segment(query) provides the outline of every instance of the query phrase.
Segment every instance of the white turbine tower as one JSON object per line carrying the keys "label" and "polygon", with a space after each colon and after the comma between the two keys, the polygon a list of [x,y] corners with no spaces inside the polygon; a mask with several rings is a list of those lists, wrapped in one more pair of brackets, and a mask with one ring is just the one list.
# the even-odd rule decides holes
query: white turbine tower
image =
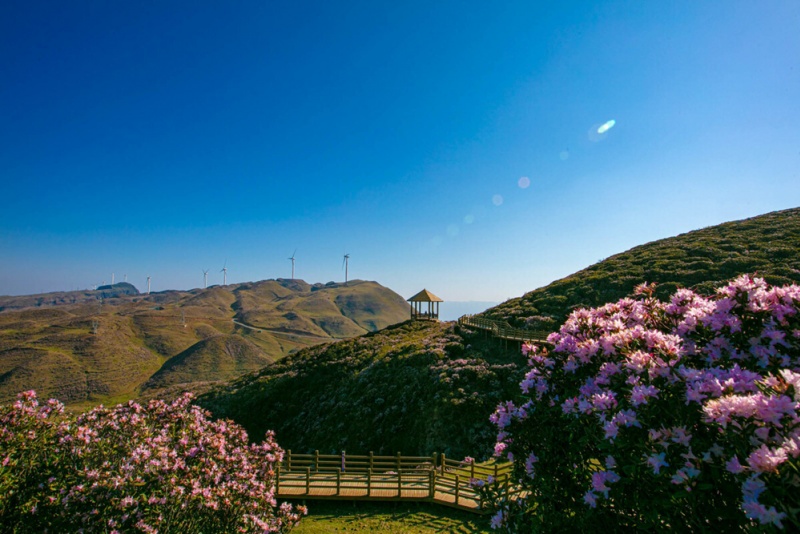
{"label": "white turbine tower", "polygon": [[204,277],[204,289],[207,288],[207,279],[209,270],[207,269],[203,270],[202,270]]}
{"label": "white turbine tower", "polygon": [[150,294],[151,290],[151,276],[147,276],[147,294]]}
{"label": "white turbine tower", "polygon": [[127,274],[124,274],[124,282],[127,283]]}
{"label": "white turbine tower", "polygon": [[288,258],[292,263],[292,272],[291,279],[294,280],[295,278],[295,260],[296,248],[292,256],[289,258]]}
{"label": "white turbine tower", "polygon": [[227,284],[227,270],[226,263],[227,265],[227,261],[226,259],[223,267],[220,272],[224,273],[223,274],[223,285],[226,286]]}
{"label": "white turbine tower", "polygon": [[345,271],[345,285],[347,285],[348,280],[348,276],[349,260],[350,256],[349,253],[345,253],[343,257],[343,267]]}
{"label": "white turbine tower", "polygon": [[111,281],[111,285],[113,286],[115,282],[115,275],[112,271]]}

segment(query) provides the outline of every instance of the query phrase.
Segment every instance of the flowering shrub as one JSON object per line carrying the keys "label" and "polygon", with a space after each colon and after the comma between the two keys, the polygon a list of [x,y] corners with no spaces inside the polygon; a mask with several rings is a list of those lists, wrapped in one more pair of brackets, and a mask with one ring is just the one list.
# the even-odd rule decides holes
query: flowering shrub
{"label": "flowering shrub", "polygon": [[41,406],[32,390],[19,395],[14,405],[0,407],[0,524],[9,531],[36,532],[206,532],[287,532],[306,510],[299,506],[296,512],[286,503],[276,509],[273,467],[284,455],[269,432],[261,444],[248,444],[247,435],[241,427],[226,421],[210,421],[202,410],[190,404],[192,397],[187,394],[170,404],[152,400],[146,407],[133,402],[107,409],[101,406],[77,417],[63,415],[63,405],[52,399]]}
{"label": "flowering shrub", "polygon": [[653,298],[653,285],[638,286],[636,299],[626,299],[594,309],[575,310],[558,332],[550,335],[553,353],[526,344],[522,350],[530,357],[528,371],[521,385],[524,401],[501,404],[491,419],[500,430],[494,453],[513,459],[522,485],[529,492],[523,515],[500,514],[494,523],[511,529],[523,522],[529,528],[557,530],[568,526],[593,530],[605,527],[649,529],[682,528],[701,530],[712,528],[800,528],[800,477],[800,294],[800,286],[770,287],[761,279],[742,276],[719,290],[714,298],[703,298],[689,290],[679,289],[666,304]]}

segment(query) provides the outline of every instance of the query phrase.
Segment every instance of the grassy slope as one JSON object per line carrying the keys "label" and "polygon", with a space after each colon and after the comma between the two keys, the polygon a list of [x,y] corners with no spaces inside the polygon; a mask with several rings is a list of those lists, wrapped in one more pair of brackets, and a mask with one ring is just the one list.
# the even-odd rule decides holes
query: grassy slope
{"label": "grassy slope", "polygon": [[524,363],[516,345],[506,350],[497,342],[477,334],[470,334],[450,324],[427,322],[407,322],[362,337],[304,350],[256,373],[242,378],[227,386],[216,389],[200,398],[200,403],[219,416],[229,417],[244,425],[253,438],[261,437],[267,429],[274,429],[282,446],[297,452],[319,450],[325,453],[346,450],[355,453],[393,454],[397,453],[426,455],[442,451],[452,457],[487,456],[496,435],[487,419],[499,401],[514,396]]}
{"label": "grassy slope", "polygon": [[[304,350],[262,371],[210,392],[200,401],[218,415],[232,418],[243,424],[256,439],[268,428],[276,430],[279,443],[298,452],[312,451],[331,452],[343,449],[353,452],[428,454],[437,450],[455,455],[488,456],[494,433],[487,420],[498,401],[513,398],[518,392],[522,362],[513,343],[507,350],[499,343],[445,324],[407,323],[359,338]],[[525,322],[528,317],[544,313],[562,319],[575,304],[596,305],[625,296],[637,284],[649,279],[661,282],[662,293],[672,291],[678,284],[706,289],[743,273],[757,271],[776,284],[800,279],[800,210],[787,210],[744,221],[725,224],[638,247],[600,263],[563,280],[487,311],[487,315]]]}
{"label": "grassy slope", "polygon": [[455,510],[438,505],[418,503],[371,503],[308,501],[309,515],[303,519],[299,527],[291,532],[295,534],[326,534],[332,532],[345,532],[361,534],[371,534],[377,532],[392,534],[428,534],[439,533],[472,534],[493,532],[488,525],[488,518],[465,512]]}
{"label": "grassy slope", "polygon": [[546,326],[557,327],[573,308],[592,307],[619,299],[630,294],[635,286],[645,281],[659,284],[657,295],[664,298],[679,287],[688,287],[707,293],[724,282],[744,273],[756,273],[772,284],[781,285],[800,282],[800,207],[738,221],[730,222],[642,245],[616,255],[544,287],[530,292],[519,298],[511,299],[485,312],[483,316],[506,320],[516,325],[523,325],[526,319],[537,316],[545,321],[527,320],[533,327]]}
{"label": "grassy slope", "polygon": [[[407,319],[408,307],[403,298],[374,282],[353,281],[346,287],[334,284],[312,286],[301,281],[269,280],[261,282],[193,290],[188,292],[174,291],[97,300],[98,293],[59,294],[59,299],[44,299],[40,306],[0,311],[0,403],[12,399],[22,389],[36,389],[42,397],[55,396],[75,408],[125,400],[142,395],[149,396],[174,393],[180,384],[189,389],[202,389],[212,382],[229,379],[254,370],[297,350],[349,336],[362,334],[379,327]],[[335,304],[351,295],[375,302],[373,317],[353,319],[350,307]],[[0,298],[1,303],[38,303],[42,296]],[[349,329],[329,332],[315,324],[321,322],[347,324]],[[235,325],[233,319],[255,327],[249,328]]]}

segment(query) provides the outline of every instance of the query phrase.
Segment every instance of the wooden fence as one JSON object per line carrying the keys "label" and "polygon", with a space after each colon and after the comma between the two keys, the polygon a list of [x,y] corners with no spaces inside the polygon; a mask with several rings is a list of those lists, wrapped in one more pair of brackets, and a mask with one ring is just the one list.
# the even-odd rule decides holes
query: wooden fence
{"label": "wooden fence", "polygon": [[335,455],[311,454],[294,454],[289,450],[276,472],[276,490],[278,497],[301,499],[374,500],[392,501],[407,500],[434,502],[475,512],[483,512],[482,497],[470,481],[481,480],[503,491],[509,491],[512,468],[511,463],[479,465],[474,462],[450,460],[443,454],[434,454],[428,457],[404,456],[399,453],[395,456],[349,455],[344,452]]}
{"label": "wooden fence", "polygon": [[534,330],[514,328],[506,322],[468,315],[464,315],[458,319],[458,324],[480,329],[488,332],[495,337],[506,340],[518,341],[522,343],[526,342],[547,343],[546,339],[550,332],[543,330]]}

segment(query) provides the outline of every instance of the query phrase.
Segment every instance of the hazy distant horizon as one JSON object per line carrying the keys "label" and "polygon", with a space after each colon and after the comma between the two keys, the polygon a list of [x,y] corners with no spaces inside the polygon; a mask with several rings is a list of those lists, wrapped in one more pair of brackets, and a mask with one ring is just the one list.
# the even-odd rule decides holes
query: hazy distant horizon
{"label": "hazy distant horizon", "polygon": [[440,315],[439,319],[442,321],[453,321],[464,315],[480,313],[488,309],[501,303],[499,302],[465,301],[454,301],[448,302],[446,301],[440,304]]}

